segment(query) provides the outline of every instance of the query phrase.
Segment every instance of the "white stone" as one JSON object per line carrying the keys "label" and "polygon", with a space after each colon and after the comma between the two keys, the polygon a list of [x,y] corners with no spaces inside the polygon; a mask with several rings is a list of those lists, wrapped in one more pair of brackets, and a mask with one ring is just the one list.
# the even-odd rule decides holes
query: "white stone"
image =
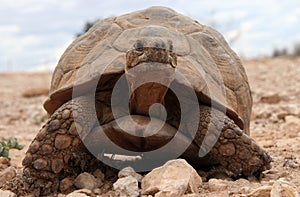
{"label": "white stone", "polygon": [[0,186],[5,183],[5,182],[10,180],[16,176],[16,172],[15,168],[11,166],[12,167],[9,167],[3,170],[0,174]]}
{"label": "white stone", "polygon": [[171,194],[171,193],[175,195],[180,196],[186,193],[197,193],[202,182],[201,177],[197,173],[194,168],[187,163],[184,159],[178,159],[176,160],[171,160],[162,166],[154,169],[143,178],[141,188],[142,186],[142,194],[151,195],[155,195],[156,193],[160,193],[157,195],[161,195],[166,192]]}
{"label": "white stone", "polygon": [[127,176],[127,177],[120,178],[113,184],[113,188],[118,196],[122,197],[126,197],[130,196],[131,197],[135,197],[139,196],[139,192],[138,183],[137,179],[131,176]]}
{"label": "white stone", "polygon": [[18,196],[14,193],[10,191],[6,190],[1,190],[0,188],[0,196],[3,197],[16,197]]}
{"label": "white stone", "polygon": [[89,196],[83,193],[73,193],[73,192],[69,194],[65,197],[89,197]]}
{"label": "white stone", "polygon": [[86,189],[79,189],[81,190],[76,190],[71,193],[70,193],[65,197],[88,197],[92,195],[92,192],[90,190]]}
{"label": "white stone", "polygon": [[252,197],[270,197],[270,193],[272,188],[272,186],[262,186],[254,190],[248,194],[247,195],[247,196]]}
{"label": "white stone", "polygon": [[226,183],[222,180],[218,179],[213,179],[215,178],[211,179],[208,182],[208,187],[210,192],[219,191],[223,191],[227,189],[228,187]]}
{"label": "white stone", "polygon": [[139,183],[140,182],[141,182],[143,178],[143,176],[135,172],[135,170],[131,167],[126,167],[119,171],[118,176],[119,178],[128,177],[126,176],[131,176],[137,179]]}
{"label": "white stone", "polygon": [[274,182],[270,195],[272,197],[300,197],[300,196],[296,189],[292,187],[289,183],[281,179],[278,180]]}

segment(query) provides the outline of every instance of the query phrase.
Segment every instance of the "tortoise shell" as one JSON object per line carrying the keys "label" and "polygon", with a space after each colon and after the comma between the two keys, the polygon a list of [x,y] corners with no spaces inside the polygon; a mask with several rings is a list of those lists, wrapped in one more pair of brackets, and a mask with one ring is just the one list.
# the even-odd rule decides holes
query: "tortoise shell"
{"label": "tortoise shell", "polygon": [[[249,125],[252,103],[252,99],[247,77],[245,71],[239,58],[226,42],[222,35],[217,31],[190,18],[180,14],[169,8],[163,7],[150,7],[150,8],[115,17],[105,19],[98,22],[86,33],[75,40],[66,50],[60,59],[56,68],[53,74],[49,97],[43,106],[50,115],[64,103],[72,98],[72,90],[75,86],[83,89],[87,89],[92,81],[99,80],[100,74],[102,81],[99,86],[104,88],[114,76],[120,76],[124,71],[126,63],[126,52],[131,49],[138,38],[156,37],[164,41],[169,41],[173,42],[172,49],[177,55],[177,71],[189,80],[190,84],[197,94],[199,100],[207,103],[215,102],[217,106],[226,108],[226,114],[236,122],[238,126],[244,129],[245,133],[249,134]],[[178,79],[178,82],[184,84],[185,82]]]}

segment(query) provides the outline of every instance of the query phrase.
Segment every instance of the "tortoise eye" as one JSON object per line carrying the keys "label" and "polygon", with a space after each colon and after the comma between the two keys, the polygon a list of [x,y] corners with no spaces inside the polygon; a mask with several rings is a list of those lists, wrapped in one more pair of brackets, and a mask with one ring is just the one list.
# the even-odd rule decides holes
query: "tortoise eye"
{"label": "tortoise eye", "polygon": [[142,42],[139,40],[138,40],[135,45],[135,49],[138,51],[142,51],[144,47],[143,46]]}

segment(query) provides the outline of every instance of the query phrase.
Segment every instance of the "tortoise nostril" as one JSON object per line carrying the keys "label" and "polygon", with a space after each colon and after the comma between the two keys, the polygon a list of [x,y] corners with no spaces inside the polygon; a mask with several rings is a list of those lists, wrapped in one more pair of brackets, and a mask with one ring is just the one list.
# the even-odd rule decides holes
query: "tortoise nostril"
{"label": "tortoise nostril", "polygon": [[135,49],[138,51],[142,51],[144,48],[142,42],[139,40],[138,39],[135,45]]}

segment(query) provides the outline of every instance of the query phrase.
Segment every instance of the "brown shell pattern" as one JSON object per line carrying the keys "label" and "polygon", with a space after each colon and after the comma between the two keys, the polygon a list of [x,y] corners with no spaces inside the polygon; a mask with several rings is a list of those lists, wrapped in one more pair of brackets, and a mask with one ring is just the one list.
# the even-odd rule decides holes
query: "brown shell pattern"
{"label": "brown shell pattern", "polygon": [[108,18],[98,22],[86,33],[75,40],[66,50],[62,56],[54,72],[52,80],[49,99],[45,103],[44,107],[50,115],[60,106],[68,100],[72,98],[72,88],[74,85],[86,88],[91,81],[99,79],[100,76],[106,76],[102,80],[110,80],[110,76],[123,73],[126,64],[125,59],[126,51],[132,48],[138,37],[156,36],[164,40],[171,40],[174,46],[174,50],[177,55],[177,69],[185,78],[189,79],[190,84],[198,94],[199,98],[204,100],[207,99],[214,101],[219,105],[225,107],[229,116],[247,133],[249,132],[249,125],[252,102],[247,76],[240,60],[219,32],[192,19],[178,13],[171,9],[164,7],[151,7],[144,10],[134,12],[117,17]]}

